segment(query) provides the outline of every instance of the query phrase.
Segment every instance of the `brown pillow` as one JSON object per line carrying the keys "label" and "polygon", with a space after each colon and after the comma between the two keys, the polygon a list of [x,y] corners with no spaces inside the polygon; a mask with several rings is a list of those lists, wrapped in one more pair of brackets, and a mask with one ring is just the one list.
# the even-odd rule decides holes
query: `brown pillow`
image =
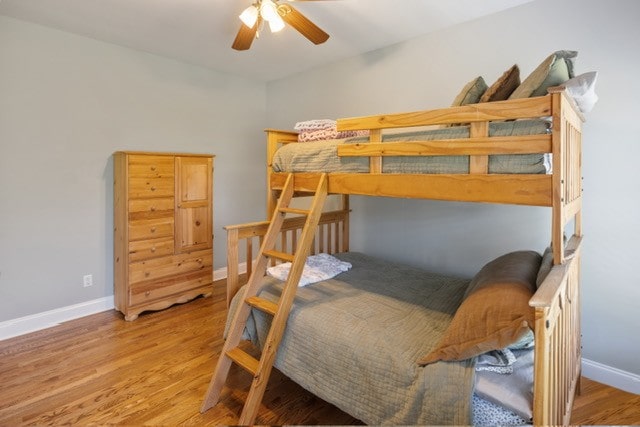
{"label": "brown pillow", "polygon": [[541,260],[541,255],[533,251],[517,251],[499,257],[484,266],[470,283],[463,301],[437,347],[418,361],[421,366],[441,360],[448,361],[464,360],[492,350],[502,349],[518,341],[534,327],[534,310],[528,303],[535,290],[535,283]]}
{"label": "brown pillow", "polygon": [[473,293],[478,291],[485,286],[501,283],[512,284],[519,284],[530,289],[533,293],[536,289],[535,284],[537,276],[542,260],[542,256],[536,251],[526,250],[528,251],[517,251],[506,254],[496,258],[485,265],[481,269],[474,277],[464,293],[463,300],[467,298]]}
{"label": "brown pillow", "polygon": [[513,66],[503,73],[501,77],[487,89],[481,97],[479,102],[488,102],[506,100],[520,84],[520,71],[518,65],[514,64]]}

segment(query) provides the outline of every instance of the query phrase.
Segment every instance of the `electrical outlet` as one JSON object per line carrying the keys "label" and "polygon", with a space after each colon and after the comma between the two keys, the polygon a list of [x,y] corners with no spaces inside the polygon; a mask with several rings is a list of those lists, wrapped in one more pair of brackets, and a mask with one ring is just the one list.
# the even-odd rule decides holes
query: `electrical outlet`
{"label": "electrical outlet", "polygon": [[93,278],[91,274],[83,276],[83,286],[85,287],[89,287],[93,285]]}

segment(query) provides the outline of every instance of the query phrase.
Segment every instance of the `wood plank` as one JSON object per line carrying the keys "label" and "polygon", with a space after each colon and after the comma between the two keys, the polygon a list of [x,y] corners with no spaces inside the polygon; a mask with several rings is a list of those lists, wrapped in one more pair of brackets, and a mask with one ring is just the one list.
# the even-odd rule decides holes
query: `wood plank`
{"label": "wood plank", "polygon": [[337,119],[337,130],[341,131],[354,130],[366,130],[385,129],[444,124],[466,123],[484,121],[542,117],[551,115],[551,108],[550,95],[546,96],[466,105],[457,107],[401,113]]}
{"label": "wood plank", "polygon": [[336,148],[338,156],[431,156],[517,154],[551,153],[551,135],[532,135],[530,136],[506,137],[484,137],[442,140],[371,143],[357,143],[340,145]]}
{"label": "wood plank", "polygon": [[294,255],[278,251],[271,250],[269,251],[264,251],[264,255],[269,257],[276,258],[280,260],[288,261],[289,262],[293,262],[294,258]]}
{"label": "wood plank", "polygon": [[[333,194],[356,194],[361,195],[458,201],[514,204],[536,206],[551,206],[551,176],[543,174],[530,174],[510,175],[488,174],[462,175],[458,174],[435,174],[431,175],[417,174],[347,174],[333,173],[329,175],[329,192]],[[309,191],[313,186],[312,178],[318,174],[296,174],[296,190]],[[272,175],[271,188],[279,188],[283,185],[286,174],[274,173]]]}
{"label": "wood plank", "polygon": [[230,350],[225,354],[229,357],[235,362],[248,372],[255,376],[258,370],[259,361],[241,349],[237,347]]}
{"label": "wood plank", "polygon": [[[485,174],[489,173],[489,160],[488,155],[474,155],[469,157],[469,174]],[[486,138],[489,134],[489,122],[485,121],[481,122],[472,122],[470,125],[470,138]]]}
{"label": "wood plank", "polygon": [[[374,174],[378,174],[382,173],[382,159],[379,155],[374,157],[370,157],[370,173]],[[372,129],[374,130],[370,130],[369,141],[372,143],[378,143],[382,142],[382,134],[381,130],[377,129]]]}
{"label": "wood plank", "polygon": [[277,311],[278,305],[269,300],[263,298],[257,297],[251,297],[246,299],[246,303],[260,310],[273,316]]}

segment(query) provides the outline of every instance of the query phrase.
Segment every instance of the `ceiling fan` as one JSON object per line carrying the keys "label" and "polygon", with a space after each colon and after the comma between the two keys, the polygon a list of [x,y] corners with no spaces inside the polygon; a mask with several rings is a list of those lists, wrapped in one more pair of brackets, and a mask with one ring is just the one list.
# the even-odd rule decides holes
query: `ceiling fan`
{"label": "ceiling fan", "polygon": [[[325,42],[330,36],[288,3],[279,3],[279,0],[256,0],[253,4],[244,10],[239,17],[242,22],[241,26],[231,47],[236,50],[245,50],[249,49],[254,39],[259,36],[259,30],[266,20],[272,32],[276,32],[282,30],[287,23],[316,45]],[[296,0],[299,1],[315,1],[313,0]]]}

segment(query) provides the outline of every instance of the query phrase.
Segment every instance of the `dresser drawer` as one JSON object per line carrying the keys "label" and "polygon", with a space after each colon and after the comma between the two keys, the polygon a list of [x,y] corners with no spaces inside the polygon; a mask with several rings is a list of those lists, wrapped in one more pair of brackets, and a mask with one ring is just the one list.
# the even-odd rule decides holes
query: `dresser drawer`
{"label": "dresser drawer", "polygon": [[164,217],[153,219],[130,221],[128,229],[129,229],[129,241],[149,239],[155,239],[157,238],[173,236],[174,228],[174,220],[172,216],[170,217]]}
{"label": "dresser drawer", "polygon": [[152,177],[148,178],[140,177],[129,177],[129,196],[131,199],[150,198],[171,197],[174,193],[174,177]]}
{"label": "dresser drawer", "polygon": [[128,167],[129,178],[169,178],[173,179],[175,172],[174,156],[135,155],[129,155]]}
{"label": "dresser drawer", "polygon": [[129,220],[153,219],[154,218],[174,216],[174,212],[175,204],[173,196],[168,198],[133,199],[128,202]]}
{"label": "dresser drawer", "polygon": [[174,295],[178,296],[177,302],[185,302],[180,300],[181,294],[187,294],[185,301],[198,295],[187,295],[191,291],[199,289],[201,293],[208,293],[212,291],[212,267],[208,267],[194,272],[172,277],[165,280],[153,282],[144,282],[132,285],[129,292],[129,301],[131,305],[146,304],[152,303]]}
{"label": "dresser drawer", "polygon": [[157,257],[172,255],[174,250],[175,242],[173,237],[166,238],[147,240],[133,241],[129,243],[129,261],[134,262]]}
{"label": "dresser drawer", "polygon": [[212,249],[198,251],[190,253],[151,259],[130,264],[129,279],[129,284],[133,286],[137,282],[150,281],[188,273],[206,269],[212,267]]}

